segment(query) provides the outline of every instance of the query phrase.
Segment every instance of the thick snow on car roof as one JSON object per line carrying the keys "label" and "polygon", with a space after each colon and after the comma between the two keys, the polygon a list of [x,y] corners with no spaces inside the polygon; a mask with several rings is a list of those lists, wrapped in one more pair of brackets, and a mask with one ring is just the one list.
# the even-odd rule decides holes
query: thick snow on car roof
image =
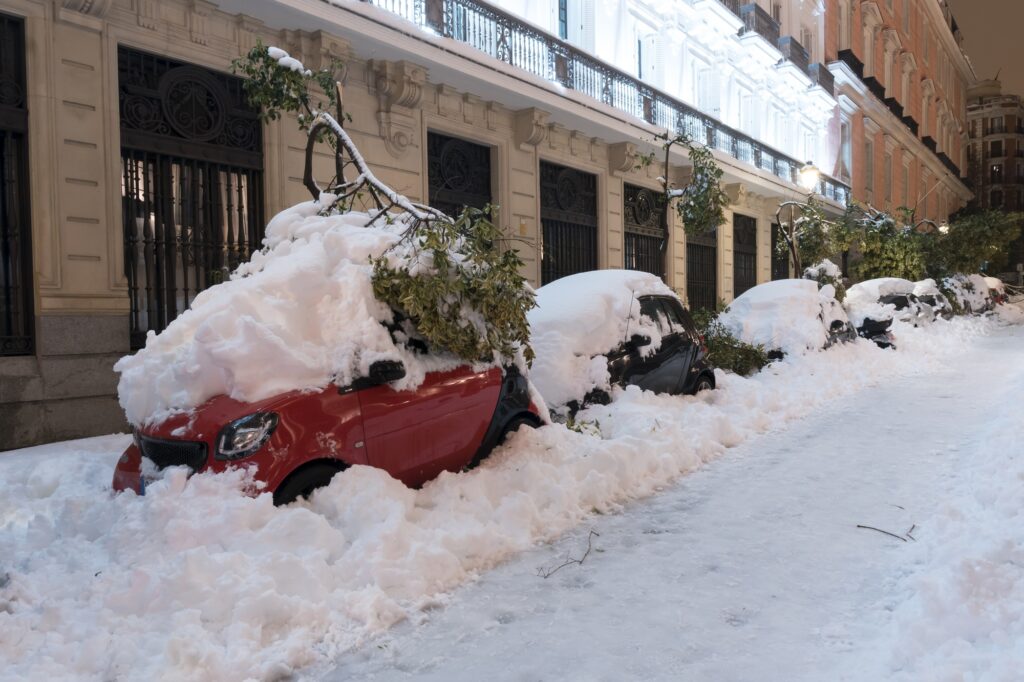
{"label": "thick snow on car roof", "polygon": [[934,279],[925,279],[914,283],[913,293],[917,296],[929,296],[942,295]]}
{"label": "thick snow on car roof", "polygon": [[751,288],[733,301],[719,319],[731,332],[744,342],[763,345],[766,349],[778,349],[790,354],[822,349],[826,342],[827,336],[823,310],[828,313],[828,323],[833,319],[846,320],[845,315],[835,301],[835,290],[830,284],[820,289],[815,281],[804,279],[786,279],[767,282]]}
{"label": "thick snow on car roof", "polygon": [[187,309],[159,335],[149,334],[144,349],[117,362],[119,399],[131,424],[158,423],[171,414],[190,410],[223,393],[242,401],[257,401],[286,391],[321,389],[333,380],[342,385],[366,373],[371,363],[381,359],[402,359],[408,372],[401,387],[418,386],[427,370],[460,364],[454,357],[415,355],[396,342],[383,323],[392,320],[392,310],[373,296],[369,257],[380,255],[397,242],[407,226],[402,216],[387,224],[381,219],[368,228],[372,216],[359,212],[320,214],[324,204],[309,201],[284,210],[268,224],[263,249],[236,270],[231,279],[201,292]]}
{"label": "thick snow on car roof", "polygon": [[652,336],[651,350],[661,344],[657,328],[640,320],[638,298],[645,295],[676,295],[658,276],[643,272],[628,270],[603,270],[580,273],[559,279],[537,290],[537,306],[527,314],[531,328],[531,342],[536,355],[531,371],[531,379],[549,405],[557,406],[581,397],[591,389],[608,383],[607,354],[634,333]]}

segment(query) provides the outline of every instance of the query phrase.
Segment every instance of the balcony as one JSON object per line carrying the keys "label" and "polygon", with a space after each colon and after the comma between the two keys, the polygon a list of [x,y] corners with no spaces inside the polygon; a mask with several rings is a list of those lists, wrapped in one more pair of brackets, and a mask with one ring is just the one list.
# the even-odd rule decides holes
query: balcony
{"label": "balcony", "polygon": [[789,61],[799,68],[804,73],[809,75],[810,59],[808,52],[796,39],[791,36],[784,36],[778,40],[777,47],[782,54],[784,59]]}
{"label": "balcony", "polygon": [[825,64],[820,63],[816,63],[809,66],[809,75],[813,83],[821,87],[830,95],[834,96],[835,92],[834,77]]}
{"label": "balcony", "polygon": [[[626,73],[512,15],[478,0],[363,0],[374,6],[398,16],[438,35],[467,45],[495,59],[539,78],[586,96],[611,108],[644,121],[655,127],[689,135],[693,140],[796,185],[802,163],[765,145]],[[756,5],[747,5],[740,9],[748,26],[761,25],[761,30],[774,31],[771,45],[778,43],[778,24]],[[843,206],[851,199],[849,186],[823,175],[817,192]]]}
{"label": "balcony", "polygon": [[857,77],[859,79],[863,81],[864,75],[864,66],[860,59],[856,57],[852,50],[846,49],[848,50],[840,50],[838,54],[839,60],[843,61],[854,73]]}
{"label": "balcony", "polygon": [[937,153],[937,143],[931,136],[927,136],[923,138],[922,137],[922,141],[929,150],[933,153]]}
{"label": "balcony", "polygon": [[886,106],[896,117],[902,121],[904,110],[902,106],[895,97],[884,98],[883,102]]}
{"label": "balcony", "polygon": [[868,77],[862,78],[862,81],[872,94],[880,101],[884,103],[885,99],[885,87],[874,77]]}
{"label": "balcony", "polygon": [[937,155],[939,159],[954,176],[959,177],[960,175],[959,167],[944,153],[938,153]]}
{"label": "balcony", "polygon": [[747,4],[740,7],[740,17],[745,22],[741,33],[757,33],[773,46],[777,46],[780,39],[780,25],[770,14],[758,5],[754,4]]}
{"label": "balcony", "polygon": [[720,0],[721,3],[738,17],[741,16],[740,0]]}
{"label": "balcony", "polygon": [[901,120],[906,127],[913,133],[915,137],[918,135],[919,129],[919,125],[917,121],[910,115],[904,115]]}

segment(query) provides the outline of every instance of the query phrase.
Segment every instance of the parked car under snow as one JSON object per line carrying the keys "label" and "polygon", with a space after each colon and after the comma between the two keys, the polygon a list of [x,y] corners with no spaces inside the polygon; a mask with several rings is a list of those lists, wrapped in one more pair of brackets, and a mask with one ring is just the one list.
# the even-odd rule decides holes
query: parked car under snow
{"label": "parked car under snow", "polygon": [[768,282],[753,287],[734,300],[719,318],[723,325],[741,341],[762,346],[775,354],[796,354],[824,349],[836,343],[856,339],[856,333],[840,303],[836,300],[834,287],[828,284],[820,288],[816,282],[808,279],[787,279]]}
{"label": "parked car under snow", "polygon": [[859,329],[863,320],[869,318],[873,320],[894,319],[916,325],[932,322],[935,317],[935,312],[931,306],[922,304],[915,294],[915,283],[901,278],[879,278],[858,283],[848,288],[845,303],[851,319]]}
{"label": "parked car under snow", "polygon": [[530,311],[531,343],[536,355],[530,373],[532,381],[550,407],[555,411],[570,412],[588,403],[608,402],[612,386],[636,385],[645,390],[671,394],[695,393],[715,386],[714,374],[706,359],[706,350],[690,315],[676,294],[658,277],[645,272],[625,270],[605,270],[581,273],[559,279],[537,290],[537,307]]}
{"label": "parked car under snow", "polygon": [[925,279],[914,284],[913,294],[921,305],[926,306],[931,309],[933,319],[940,317],[944,319],[950,319],[953,315],[953,310],[952,306],[944,294],[941,292],[933,279]]}

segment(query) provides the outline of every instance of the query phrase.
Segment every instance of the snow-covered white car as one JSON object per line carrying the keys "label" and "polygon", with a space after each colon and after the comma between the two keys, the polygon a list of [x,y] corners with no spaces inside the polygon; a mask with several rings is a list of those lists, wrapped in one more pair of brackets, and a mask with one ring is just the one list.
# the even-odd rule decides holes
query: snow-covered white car
{"label": "snow-covered white car", "polygon": [[612,386],[636,385],[645,390],[670,394],[693,393],[715,387],[714,373],[706,359],[707,351],[692,319],[677,295],[660,278],[645,272],[626,270],[603,270],[580,273],[556,280],[537,290],[536,306],[528,315],[531,331],[531,343],[536,355],[530,372],[531,380],[549,406],[556,411],[571,411],[587,403],[608,401]]}
{"label": "snow-covered white car", "polygon": [[856,339],[856,333],[843,307],[835,298],[835,290],[832,285],[818,286],[817,282],[807,279],[787,279],[768,282],[753,287],[734,300],[719,317],[719,321],[740,340],[750,344],[761,345],[770,351],[785,354],[796,354],[824,349],[836,343]]}
{"label": "snow-covered white car", "polygon": [[952,306],[945,295],[939,289],[934,279],[927,279],[916,282],[914,285],[913,294],[922,306],[928,306],[931,310],[934,318],[941,317],[945,319],[950,319],[953,315],[953,310]]}
{"label": "snow-covered white car", "polygon": [[859,329],[867,319],[878,321],[886,319],[895,319],[915,325],[932,322],[936,316],[932,306],[922,305],[915,294],[915,283],[905,279],[890,277],[869,280],[855,284],[848,288],[845,304],[852,322]]}

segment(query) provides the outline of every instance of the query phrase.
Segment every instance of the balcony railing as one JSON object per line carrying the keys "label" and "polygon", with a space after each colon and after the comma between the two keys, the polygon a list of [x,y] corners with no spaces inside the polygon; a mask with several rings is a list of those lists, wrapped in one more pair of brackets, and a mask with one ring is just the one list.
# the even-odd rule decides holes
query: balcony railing
{"label": "balcony railing", "polygon": [[778,40],[777,46],[783,57],[791,62],[803,71],[804,73],[809,75],[810,59],[808,52],[801,43],[791,36],[784,36]]}
{"label": "balcony railing", "polygon": [[[796,183],[803,163],[773,149],[623,72],[503,11],[477,0],[363,0],[370,4],[397,15],[432,33],[466,44],[500,61],[581,94],[657,127],[687,134],[696,141],[789,182]],[[850,199],[849,186],[824,175],[816,192],[844,206]],[[761,10],[765,17],[777,27],[772,18]]]}
{"label": "balcony railing", "polygon": [[731,11],[737,16],[741,16],[741,9],[740,0],[719,0],[723,5]]}
{"label": "balcony railing", "polygon": [[814,83],[822,88],[831,95],[834,96],[835,91],[834,80],[834,76],[825,64],[820,63],[810,64],[809,72],[809,76]]}
{"label": "balcony railing", "polygon": [[747,4],[740,7],[740,16],[744,23],[743,33],[756,32],[772,45],[777,47],[780,37],[780,25],[771,15],[757,4]]}

